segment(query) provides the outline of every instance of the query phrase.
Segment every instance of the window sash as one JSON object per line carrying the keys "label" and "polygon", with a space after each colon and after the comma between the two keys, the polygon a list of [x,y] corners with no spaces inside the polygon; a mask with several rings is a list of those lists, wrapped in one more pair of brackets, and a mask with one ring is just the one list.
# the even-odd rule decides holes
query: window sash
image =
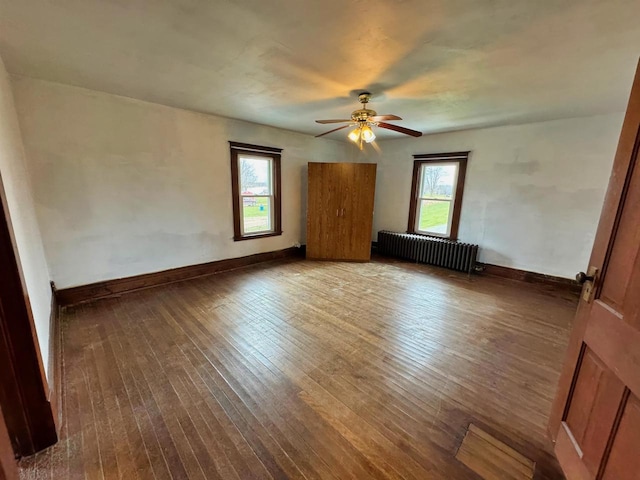
{"label": "window sash", "polygon": [[[419,233],[442,236],[442,235],[449,236],[451,232],[452,219],[455,202],[459,168],[457,162],[430,162],[421,165],[420,172],[419,195],[417,199],[415,219],[415,231]],[[420,195],[424,190],[425,173],[428,168],[447,167],[452,165],[456,166],[453,181],[451,196],[450,198],[442,198]],[[449,202],[449,207],[445,233],[439,232],[432,230],[421,230],[420,223],[423,208],[423,201],[438,202]]]}
{"label": "window sash", "polygon": [[264,161],[268,162],[268,166],[267,183],[266,187],[267,193],[264,195],[273,195],[274,178],[274,169],[273,165],[274,161],[273,157],[264,155],[255,155],[240,154],[238,157],[239,187],[240,193],[242,196],[243,187],[247,187],[242,184],[242,160],[255,160]]}
{"label": "window sash", "polygon": [[[240,220],[241,236],[258,235],[275,232],[274,209],[273,207],[274,203],[273,187],[274,181],[273,177],[274,173],[273,162],[273,157],[258,155],[238,155],[238,163],[240,198]],[[257,160],[267,162],[268,173],[266,181],[266,194],[244,194],[241,188],[250,188],[242,183],[243,169],[242,160]],[[267,220],[267,229],[247,231],[247,227],[245,223],[245,212],[244,210],[246,198],[266,198],[268,211]]]}
{"label": "window sash", "polygon": [[[449,154],[426,154],[414,155],[414,165],[409,217],[408,232],[452,239],[457,239],[467,162],[469,152],[457,152]],[[445,198],[436,191],[432,194],[426,191],[425,184],[426,168],[430,167],[455,167],[447,176],[452,179],[451,186],[451,192]],[[443,228],[434,231],[432,226],[422,229],[420,227],[420,218],[425,208],[433,207],[436,202],[449,202],[448,216],[445,233]],[[444,228],[444,222],[439,224]]]}
{"label": "window sash", "polygon": [[[275,231],[274,210],[273,206],[275,199],[274,195],[240,195],[240,220],[241,232],[243,236],[258,235],[268,233],[272,233]],[[268,213],[267,217],[268,221],[268,228],[265,230],[252,230],[248,232],[246,230],[244,212],[244,198],[267,198]]]}
{"label": "window sash", "polygon": [[[453,199],[438,199],[424,198],[422,197],[418,199],[416,217],[416,221],[415,230],[417,233],[426,234],[434,236],[449,236],[451,232],[452,219],[454,203]],[[420,221],[422,213],[423,207],[423,201],[432,201],[445,202],[450,204],[449,206],[448,215],[445,232],[438,232],[434,230],[424,230],[420,229]]]}
{"label": "window sash", "polygon": [[[282,149],[242,143],[230,141],[230,151],[233,205],[234,241],[238,241],[280,235],[282,234],[281,175],[281,155]],[[243,174],[242,163],[252,159],[267,161],[267,165],[259,163],[255,163],[257,178],[246,178],[243,183]],[[253,203],[252,197],[264,204],[266,212],[258,213],[250,208],[245,211],[245,204]],[[254,221],[249,220],[249,216],[253,216],[263,214]],[[253,231],[254,227],[261,229]]]}
{"label": "window sash", "polygon": [[425,196],[420,196],[424,191],[425,171],[429,168],[445,167],[454,166],[455,168],[451,197],[449,200],[454,200],[456,195],[457,183],[458,185],[459,166],[457,162],[430,162],[421,165],[420,170],[420,181],[418,194],[420,198],[428,198]]}

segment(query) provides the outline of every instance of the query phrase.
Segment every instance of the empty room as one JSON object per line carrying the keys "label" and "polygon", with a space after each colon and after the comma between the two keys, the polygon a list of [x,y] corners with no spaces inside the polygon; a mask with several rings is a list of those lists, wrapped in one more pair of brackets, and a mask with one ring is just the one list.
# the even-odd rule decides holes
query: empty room
{"label": "empty room", "polygon": [[0,0],[0,480],[117,479],[297,479],[640,480],[640,118],[640,2],[628,0],[335,1],[253,0]]}

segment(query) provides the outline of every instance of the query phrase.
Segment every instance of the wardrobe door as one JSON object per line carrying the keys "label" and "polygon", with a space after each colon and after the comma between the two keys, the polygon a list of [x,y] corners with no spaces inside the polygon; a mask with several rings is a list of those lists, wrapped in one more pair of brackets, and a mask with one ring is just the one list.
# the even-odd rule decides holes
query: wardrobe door
{"label": "wardrobe door", "polygon": [[342,193],[342,164],[334,163],[308,163],[308,194],[307,217],[307,237],[306,256],[310,259],[332,259],[336,257],[339,248],[340,226],[340,217],[343,200]]}
{"label": "wardrobe door", "polygon": [[365,261],[370,260],[373,207],[375,186],[376,164],[328,163],[308,163],[307,249],[307,259],[323,259]]}
{"label": "wardrobe door", "polygon": [[349,172],[342,177],[348,180],[348,185],[345,189],[346,195],[344,202],[344,213],[342,218],[345,229],[342,239],[345,246],[343,259],[358,261],[369,261],[371,254],[371,245],[376,173],[376,164],[346,164]]}

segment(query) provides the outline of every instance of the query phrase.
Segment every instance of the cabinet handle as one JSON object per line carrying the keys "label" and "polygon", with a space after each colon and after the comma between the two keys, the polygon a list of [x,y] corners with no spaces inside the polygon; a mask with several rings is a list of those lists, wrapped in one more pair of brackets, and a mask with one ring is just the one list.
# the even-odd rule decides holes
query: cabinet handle
{"label": "cabinet handle", "polygon": [[339,209],[337,209],[336,212],[336,216],[339,216]]}
{"label": "cabinet handle", "polygon": [[341,216],[345,217],[344,216],[345,210],[343,207]]}

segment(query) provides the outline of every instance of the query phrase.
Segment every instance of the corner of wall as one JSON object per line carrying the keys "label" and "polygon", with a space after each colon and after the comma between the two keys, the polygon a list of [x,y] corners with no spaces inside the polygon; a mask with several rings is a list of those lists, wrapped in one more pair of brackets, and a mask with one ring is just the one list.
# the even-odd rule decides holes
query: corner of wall
{"label": "corner of wall", "polygon": [[31,181],[26,163],[24,145],[15,107],[13,92],[9,75],[0,57],[0,178],[6,198],[7,207],[17,248],[17,252],[27,291],[45,372],[48,375],[51,308],[52,295],[50,285],[50,276],[39,226],[36,215]]}

